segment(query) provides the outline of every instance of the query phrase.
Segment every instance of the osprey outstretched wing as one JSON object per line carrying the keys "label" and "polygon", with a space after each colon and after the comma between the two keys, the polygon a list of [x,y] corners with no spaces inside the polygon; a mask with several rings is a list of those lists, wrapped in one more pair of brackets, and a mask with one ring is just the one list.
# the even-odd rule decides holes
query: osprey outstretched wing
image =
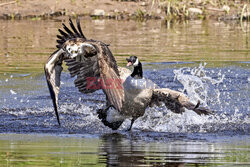
{"label": "osprey outstretched wing", "polygon": [[[70,30],[64,23],[63,25],[64,31],[59,28],[60,35],[57,35],[58,39],[57,41],[58,45],[57,46],[58,50],[51,55],[46,63],[44,68],[47,82],[54,108],[57,118],[58,123],[60,126],[60,121],[58,113],[58,97],[60,86],[60,77],[62,70],[62,64],[64,60],[72,77],[77,76],[76,80],[74,82],[79,91],[83,93],[91,93],[101,88],[107,96],[109,102],[119,111],[121,110],[122,106],[122,102],[124,97],[124,93],[119,75],[118,68],[114,57],[106,44],[100,41],[86,39],[82,32],[79,20],[77,18],[77,29],[74,25],[71,19],[69,19],[69,23],[72,30]],[[115,81],[117,87],[120,87],[120,89],[103,89],[103,87],[106,83],[113,84],[112,81]]]}

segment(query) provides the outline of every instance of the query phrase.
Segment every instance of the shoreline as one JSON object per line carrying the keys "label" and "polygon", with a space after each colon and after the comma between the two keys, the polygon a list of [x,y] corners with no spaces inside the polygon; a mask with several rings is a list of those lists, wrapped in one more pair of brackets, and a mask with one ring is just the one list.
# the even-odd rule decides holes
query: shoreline
{"label": "shoreline", "polygon": [[213,2],[204,2],[200,0],[192,0],[184,3],[184,2],[165,0],[103,0],[101,4],[99,0],[60,0],[52,1],[46,0],[42,1],[34,0],[33,1],[27,0],[0,0],[0,19],[5,20],[19,20],[23,19],[42,20],[59,18],[63,16],[73,17],[88,17],[92,19],[104,19],[127,20],[138,20],[142,21],[152,19],[159,19],[168,21],[177,20],[216,20],[220,21],[241,20],[245,20],[250,21],[250,5],[245,0],[237,2],[230,0],[225,0],[225,3]]}

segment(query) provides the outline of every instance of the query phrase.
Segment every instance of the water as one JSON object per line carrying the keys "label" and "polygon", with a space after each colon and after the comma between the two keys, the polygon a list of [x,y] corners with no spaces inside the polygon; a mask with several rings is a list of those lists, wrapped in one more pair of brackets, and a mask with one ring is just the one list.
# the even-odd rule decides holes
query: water
{"label": "water", "polygon": [[123,166],[141,165],[156,166],[233,166],[238,165],[249,166],[250,122],[249,118],[250,104],[249,79],[250,74],[249,63],[249,34],[243,31],[241,25],[212,22],[190,22],[175,24],[168,26],[159,21],[150,21],[145,23],[112,21],[100,21],[82,20],[86,36],[101,40],[111,44],[111,48],[120,66],[125,66],[125,58],[132,54],[138,56],[143,63],[144,75],[162,87],[166,87],[183,92],[189,96],[193,102],[200,100],[202,105],[207,106],[216,112],[212,116],[198,116],[193,111],[188,111],[181,115],[172,113],[163,106],[148,108],[145,115],[137,120],[131,133],[125,131],[130,124],[130,120],[125,121],[118,131],[113,131],[104,126],[97,117],[96,110],[103,107],[105,103],[105,97],[101,90],[89,95],[82,95],[73,84],[74,78],[71,78],[66,70],[62,73],[62,83],[59,98],[59,112],[62,126],[58,127],[43,72],[43,65],[49,54],[54,51],[56,30],[60,28],[61,20],[51,20],[49,21],[0,21],[0,31],[2,35],[0,41],[0,121],[0,166],[13,166],[17,165],[34,166],[40,165],[45,166],[101,166],[121,164]]}
{"label": "water", "polygon": [[[76,136],[68,135],[50,135],[50,136],[38,134],[34,135],[30,135],[4,134],[0,135],[1,139],[0,148],[0,162],[1,166],[14,166],[18,165],[27,166],[119,166],[150,166],[222,166],[234,166],[238,165],[245,166],[249,166],[249,148],[246,148],[247,142],[245,139],[246,136],[239,137],[237,136],[229,138],[230,143],[218,140],[216,136],[213,136],[211,141],[187,138],[183,135],[171,134],[165,135],[167,139],[164,142],[160,141],[142,141],[133,139],[133,134],[127,135],[114,133],[112,134],[106,134],[97,138],[93,136],[80,135]],[[228,139],[228,136],[223,136],[227,139]],[[154,135],[158,136],[159,134]]]}

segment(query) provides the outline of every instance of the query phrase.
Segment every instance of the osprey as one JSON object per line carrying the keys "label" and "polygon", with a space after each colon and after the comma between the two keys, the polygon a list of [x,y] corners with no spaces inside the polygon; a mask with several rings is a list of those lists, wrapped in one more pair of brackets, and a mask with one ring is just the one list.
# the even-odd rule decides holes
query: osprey
{"label": "osprey", "polygon": [[[200,106],[200,102],[198,100],[197,104],[193,104],[183,93],[166,88],[160,88],[150,80],[143,78],[142,73],[142,66],[137,57],[131,57],[127,59],[128,65],[133,65],[134,69],[133,73],[126,68],[118,67],[115,59],[107,44],[96,40],[86,38],[82,32],[79,19],[76,20],[77,27],[75,27],[71,19],[69,19],[69,24],[72,30],[70,30],[64,23],[63,25],[64,31],[59,28],[60,35],[58,35],[57,46],[58,49],[50,56],[45,65],[44,69],[47,82],[57,119],[59,126],[60,122],[58,111],[58,97],[60,86],[60,76],[63,69],[62,66],[63,61],[65,62],[72,77],[76,76],[74,83],[79,90],[81,92],[85,94],[94,92],[97,90],[102,89],[106,96],[107,103],[105,108],[98,110],[98,116],[104,124],[114,130],[118,129],[125,119],[132,118],[131,124],[128,130],[131,130],[133,124],[136,119],[144,115],[146,108],[163,102],[169,110],[176,113],[183,113],[186,108],[195,112],[200,115],[203,114],[207,115],[212,112],[208,109]],[[109,111],[109,107],[113,107],[116,111]]]}

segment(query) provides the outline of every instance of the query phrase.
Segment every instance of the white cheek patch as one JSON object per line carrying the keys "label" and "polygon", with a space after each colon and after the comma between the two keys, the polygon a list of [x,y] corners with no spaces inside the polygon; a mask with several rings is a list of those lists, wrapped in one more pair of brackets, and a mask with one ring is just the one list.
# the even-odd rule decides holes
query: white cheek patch
{"label": "white cheek patch", "polygon": [[137,66],[138,66],[139,62],[138,58],[137,58],[135,63],[132,65]]}

